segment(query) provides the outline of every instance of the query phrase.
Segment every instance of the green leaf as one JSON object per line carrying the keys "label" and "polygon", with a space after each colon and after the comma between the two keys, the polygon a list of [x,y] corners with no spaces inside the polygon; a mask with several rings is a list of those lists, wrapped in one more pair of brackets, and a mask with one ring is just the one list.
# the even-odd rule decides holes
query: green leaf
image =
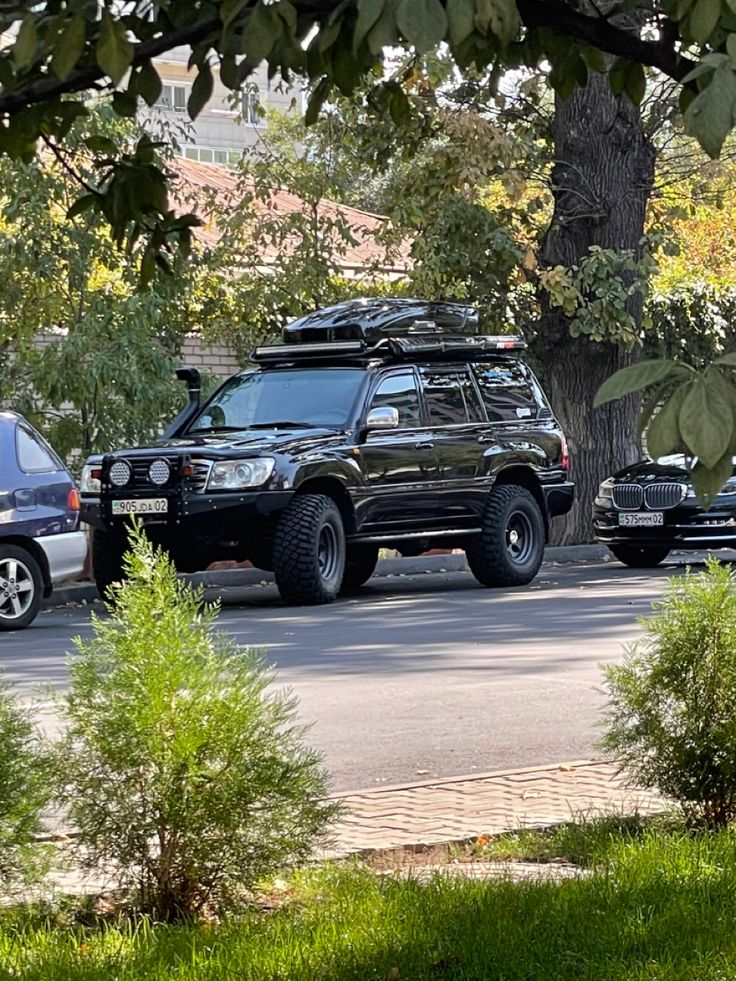
{"label": "green leaf", "polygon": [[187,103],[187,108],[191,119],[194,120],[198,116],[202,109],[209,101],[212,95],[214,83],[213,75],[209,64],[204,63],[199,66],[199,70],[192,86],[192,90]]}
{"label": "green leaf", "polygon": [[219,11],[219,15],[224,27],[227,27],[241,12],[249,0],[224,0],[220,6]]}
{"label": "green leaf", "polygon": [[725,64],[713,72],[711,80],[695,98],[684,113],[685,132],[696,137],[705,151],[712,157],[717,157],[726,137],[732,129],[736,107],[736,76],[730,66]]}
{"label": "green leaf", "polygon": [[680,411],[692,385],[692,381],[687,381],[676,389],[652,420],[646,431],[646,439],[647,449],[653,460],[665,456],[681,447],[681,439],[679,425],[679,419]]}
{"label": "green leaf", "polygon": [[639,63],[631,63],[629,70],[627,70],[624,90],[634,105],[640,105],[646,93],[646,78],[643,65]]}
{"label": "green leaf", "polygon": [[243,30],[241,37],[241,47],[243,52],[253,64],[257,64],[266,59],[271,52],[275,44],[283,32],[283,21],[270,15],[270,8],[265,7],[263,3],[259,1],[253,9]]}
{"label": "green leaf", "polygon": [[515,40],[519,32],[520,26],[520,20],[515,0],[491,0],[491,11],[490,24],[492,32],[496,36],[503,46],[507,46]]}
{"label": "green leaf", "polygon": [[63,81],[67,78],[77,63],[83,51],[86,38],[86,23],[84,17],[80,14],[76,14],[68,23],[54,47],[54,51],[50,65],[51,69],[58,78]]}
{"label": "green leaf", "polygon": [[628,366],[618,371],[603,383],[596,394],[593,405],[597,407],[609,401],[622,398],[632,393],[648,387],[667,377],[677,365],[674,361],[667,359],[652,359]]}
{"label": "green leaf", "polygon": [[126,118],[135,118],[137,111],[137,101],[135,95],[129,91],[123,92],[121,91],[113,93],[112,103],[113,109],[117,115]]}
{"label": "green leaf", "polygon": [[736,14],[736,0],[726,0],[726,3],[730,10],[735,14]]}
{"label": "green leaf", "polygon": [[112,139],[111,139],[98,134],[85,138],[84,143],[92,152],[115,156],[118,151],[118,147]]}
{"label": "green leaf", "polygon": [[460,44],[473,33],[474,27],[475,5],[473,0],[448,0],[446,8],[450,41],[456,45]]}
{"label": "green leaf", "polygon": [[13,48],[13,52],[17,68],[21,69],[27,67],[32,61],[36,52],[37,46],[37,38],[36,19],[33,14],[27,14],[23,19]]}
{"label": "green leaf", "polygon": [[432,50],[444,39],[448,28],[447,16],[440,0],[403,0],[398,8],[396,18],[397,25],[406,40],[420,53]]}
{"label": "green leaf", "polygon": [[702,377],[693,383],[681,407],[679,418],[679,428],[684,442],[692,454],[700,459],[707,468],[713,468],[730,446],[734,427],[734,418],[731,406],[718,385]]}
{"label": "green leaf", "polygon": [[75,201],[73,205],[68,210],[66,216],[69,220],[83,213],[96,205],[98,198],[97,194],[89,193],[83,195]]}
{"label": "green leaf", "polygon": [[715,362],[717,364],[724,364],[730,366],[736,367],[736,352],[731,352],[723,355],[717,358]]}
{"label": "green leaf", "polygon": [[319,116],[320,111],[330,92],[332,87],[332,83],[330,79],[323,77],[314,89],[310,97],[305,113],[305,124],[310,125],[315,123]]}
{"label": "green leaf", "polygon": [[96,46],[96,60],[98,65],[110,78],[115,85],[119,84],[131,64],[134,53],[133,44],[127,39],[125,27],[122,22],[114,19],[107,8],[103,11],[100,38]]}
{"label": "green leaf", "polygon": [[400,39],[396,22],[397,12],[400,0],[387,0],[386,6],[383,13],[369,33],[368,42],[371,53],[378,54],[385,48],[398,43]]}
{"label": "green leaf", "polygon": [[358,0],[357,7],[358,15],[354,30],[353,43],[353,51],[356,52],[371,29],[376,23],[382,14],[386,4],[386,0]]}
{"label": "green leaf", "polygon": [[700,505],[707,508],[733,473],[733,457],[730,449],[710,468],[705,467],[702,461],[698,461],[691,471],[691,477]]}
{"label": "green leaf", "polygon": [[137,90],[148,106],[151,107],[157,102],[161,94],[162,84],[158,72],[151,61],[146,61],[141,66],[138,75]]}
{"label": "green leaf", "polygon": [[691,35],[697,43],[704,44],[709,38],[719,20],[721,9],[721,0],[698,0],[692,11],[689,20]]}

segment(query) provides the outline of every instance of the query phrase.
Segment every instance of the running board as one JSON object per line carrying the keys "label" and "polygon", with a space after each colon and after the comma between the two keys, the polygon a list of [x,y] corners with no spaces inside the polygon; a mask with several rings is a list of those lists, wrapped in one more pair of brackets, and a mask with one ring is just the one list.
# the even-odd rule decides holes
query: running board
{"label": "running board", "polygon": [[432,539],[443,537],[461,537],[471,535],[477,535],[482,533],[482,528],[464,528],[406,533],[397,532],[390,534],[385,534],[364,536],[360,535],[350,536],[349,541],[355,543],[368,544],[411,540]]}

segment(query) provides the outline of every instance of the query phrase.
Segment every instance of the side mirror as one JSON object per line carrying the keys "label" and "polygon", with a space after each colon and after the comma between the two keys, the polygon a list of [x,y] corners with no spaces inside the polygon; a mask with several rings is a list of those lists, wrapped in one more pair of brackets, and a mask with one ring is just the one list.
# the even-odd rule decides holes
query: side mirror
{"label": "side mirror", "polygon": [[368,414],[365,426],[366,430],[393,429],[399,427],[399,411],[394,407],[388,406],[373,408]]}

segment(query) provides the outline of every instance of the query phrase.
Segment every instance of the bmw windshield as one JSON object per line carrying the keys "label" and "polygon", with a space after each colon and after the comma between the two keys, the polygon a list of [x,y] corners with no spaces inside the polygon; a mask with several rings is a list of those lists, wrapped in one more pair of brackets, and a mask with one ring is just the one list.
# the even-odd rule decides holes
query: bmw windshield
{"label": "bmw windshield", "polygon": [[365,376],[365,370],[358,368],[335,368],[329,367],[259,371],[234,376],[211,398],[189,428],[189,433],[223,432],[257,428],[346,428],[357,396]]}

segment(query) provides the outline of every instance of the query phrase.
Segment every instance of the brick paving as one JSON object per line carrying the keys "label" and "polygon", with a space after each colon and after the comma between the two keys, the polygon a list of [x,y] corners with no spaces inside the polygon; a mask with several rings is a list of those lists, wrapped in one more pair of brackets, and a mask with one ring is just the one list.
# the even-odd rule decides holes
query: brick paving
{"label": "brick paving", "polygon": [[543,827],[572,820],[609,814],[651,814],[665,810],[665,802],[657,796],[628,785],[610,762],[578,761],[572,763],[435,780],[394,787],[383,787],[335,796],[345,806],[345,814],[336,829],[330,856],[343,856],[367,851],[445,843],[517,830],[524,827]]}

